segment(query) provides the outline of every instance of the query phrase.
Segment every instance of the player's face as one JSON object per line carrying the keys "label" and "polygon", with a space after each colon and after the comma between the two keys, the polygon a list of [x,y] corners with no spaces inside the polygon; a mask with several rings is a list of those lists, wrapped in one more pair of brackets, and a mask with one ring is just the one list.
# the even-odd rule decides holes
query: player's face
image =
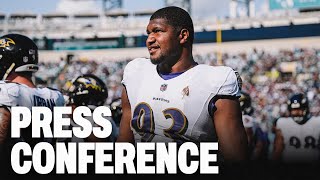
{"label": "player's face", "polygon": [[179,35],[173,26],[169,25],[165,19],[159,18],[158,19],[154,19],[150,21],[147,27],[147,31],[148,37],[146,41],[146,45],[148,49],[150,56],[151,62],[154,64],[159,64],[165,61],[167,61],[171,59],[175,59],[179,57],[179,53],[181,53],[178,36]]}
{"label": "player's face", "polygon": [[295,109],[291,110],[291,116],[297,117],[301,117],[304,116],[304,111],[301,109]]}

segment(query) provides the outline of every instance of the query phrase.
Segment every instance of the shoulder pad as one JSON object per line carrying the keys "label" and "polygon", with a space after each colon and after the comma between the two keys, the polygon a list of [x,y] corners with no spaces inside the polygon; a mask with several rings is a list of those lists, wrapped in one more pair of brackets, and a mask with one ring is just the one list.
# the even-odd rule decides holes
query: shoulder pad
{"label": "shoulder pad", "polygon": [[282,117],[278,119],[277,119],[275,123],[275,124],[277,127],[282,125],[285,124],[286,124],[292,121],[293,120],[289,117]]}
{"label": "shoulder pad", "polygon": [[16,104],[16,99],[19,95],[20,88],[19,85],[20,84],[14,83],[1,82],[0,85],[0,104],[3,105],[10,107],[11,106],[15,106]]}
{"label": "shoulder pad", "polygon": [[143,58],[136,58],[128,63],[124,69],[123,75],[122,84],[126,86],[130,82],[132,77],[137,78],[139,78],[140,77],[136,75],[142,75],[142,71],[143,73],[145,69],[149,69],[150,66],[154,66],[149,59]]}

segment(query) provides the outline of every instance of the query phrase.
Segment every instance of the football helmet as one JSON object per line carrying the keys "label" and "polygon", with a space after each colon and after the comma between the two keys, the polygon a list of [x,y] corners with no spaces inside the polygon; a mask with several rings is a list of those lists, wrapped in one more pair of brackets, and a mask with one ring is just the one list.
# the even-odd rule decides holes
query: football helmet
{"label": "football helmet", "polygon": [[110,108],[112,113],[112,117],[116,124],[119,125],[121,120],[122,114],[121,98],[117,98],[113,100],[110,104]]}
{"label": "football helmet", "polygon": [[36,44],[29,38],[23,35],[17,34],[8,34],[0,37],[0,79],[5,80],[11,72],[35,72],[39,69],[38,64],[38,48]]}
{"label": "football helmet", "polygon": [[108,97],[108,92],[105,84],[101,79],[96,76],[92,74],[86,74],[78,77],[71,81],[71,85],[70,86],[67,90],[67,95],[69,99],[68,101],[67,101],[69,105],[83,106],[87,106],[90,108],[95,108],[95,107],[104,105],[105,102]]}
{"label": "football helmet", "polygon": [[243,114],[248,115],[252,115],[253,111],[253,109],[251,105],[251,98],[249,94],[243,91],[241,91],[241,95],[239,99],[240,103],[240,106]]}
{"label": "football helmet", "polygon": [[[308,99],[304,94],[300,93],[299,93],[291,96],[288,102],[288,110],[290,115],[296,123],[302,124],[308,120],[309,116],[309,108]],[[302,110],[302,113],[300,114],[292,114],[293,110]]]}

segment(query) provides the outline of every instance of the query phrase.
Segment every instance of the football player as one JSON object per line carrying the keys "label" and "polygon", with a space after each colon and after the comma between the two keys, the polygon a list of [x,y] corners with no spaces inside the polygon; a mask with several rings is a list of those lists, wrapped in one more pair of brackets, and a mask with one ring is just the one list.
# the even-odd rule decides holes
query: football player
{"label": "football player", "polygon": [[277,120],[276,124],[274,146],[272,158],[279,161],[287,163],[308,163],[315,162],[319,161],[320,153],[319,145],[320,139],[320,117],[311,117],[309,113],[309,106],[307,97],[303,93],[299,93],[291,96],[288,102],[288,110],[291,117],[284,117]]}
{"label": "football player", "polygon": [[146,41],[146,45],[149,51],[150,59],[138,58],[131,61],[125,68],[122,82],[124,86],[122,93],[122,108],[123,112],[120,124],[120,130],[118,140],[120,142],[173,142],[181,143],[190,141],[198,143],[201,142],[219,142],[219,149],[223,156],[224,161],[241,161],[247,159],[247,140],[245,131],[242,122],[241,112],[238,98],[240,97],[241,81],[239,74],[229,67],[221,66],[216,67],[205,65],[201,65],[195,62],[192,53],[192,48],[194,33],[193,23],[189,14],[181,8],[171,6],[157,10],[151,17],[147,29],[148,37]]}
{"label": "football player", "polygon": [[[66,90],[65,96],[66,100],[66,105],[71,106],[73,110],[79,106],[87,106],[93,111],[96,107],[105,105],[106,100],[108,96],[107,88],[105,84],[101,79],[96,76],[92,74],[84,74],[67,83],[69,84]],[[111,121],[112,127],[112,131],[111,135],[107,138],[103,139],[96,137],[93,133],[88,137],[84,139],[78,138],[73,136],[71,140],[73,142],[96,142],[100,141],[109,142],[113,142],[117,139],[118,130],[113,120],[109,117],[106,118]],[[92,116],[88,116],[87,118],[94,128],[100,126],[96,124],[93,119]],[[79,126],[72,120],[70,128]]]}
{"label": "football player", "polygon": [[64,106],[64,99],[60,91],[48,88],[37,88],[32,80],[33,75],[38,69],[38,46],[29,38],[20,34],[8,34],[0,37],[0,79],[1,77],[0,86],[0,151],[1,163],[7,163],[7,167],[11,167],[9,158],[11,153],[11,148],[15,143],[20,141],[27,142],[32,148],[37,143],[43,141],[54,143],[54,138],[32,138],[31,129],[31,125],[28,127],[21,130],[21,138],[11,138],[10,134],[10,130],[11,112],[10,114],[11,107],[18,106],[23,106],[30,109],[34,106],[44,106],[49,107],[52,111],[54,106]]}
{"label": "football player", "polygon": [[267,160],[268,156],[268,149],[269,143],[268,136],[268,132],[263,130],[260,126],[260,124],[254,119],[253,114],[254,111],[252,106],[252,102],[251,98],[249,94],[243,91],[241,91],[241,96],[239,99],[242,112],[242,116],[243,124],[244,125],[247,136],[250,155],[250,159],[253,160]]}
{"label": "football player", "polygon": [[121,99],[120,97],[118,98],[117,98],[111,101],[113,102],[110,103],[110,107],[112,114],[112,118],[115,122],[118,127],[120,124],[121,119],[122,115]]}

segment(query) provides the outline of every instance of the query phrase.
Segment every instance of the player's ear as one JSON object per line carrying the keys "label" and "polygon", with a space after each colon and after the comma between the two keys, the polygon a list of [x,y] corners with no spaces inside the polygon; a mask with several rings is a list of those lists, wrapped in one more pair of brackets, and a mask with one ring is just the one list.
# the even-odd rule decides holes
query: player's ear
{"label": "player's ear", "polygon": [[180,44],[184,44],[188,42],[189,35],[190,35],[188,30],[186,29],[182,29],[181,28],[179,37],[180,39]]}

